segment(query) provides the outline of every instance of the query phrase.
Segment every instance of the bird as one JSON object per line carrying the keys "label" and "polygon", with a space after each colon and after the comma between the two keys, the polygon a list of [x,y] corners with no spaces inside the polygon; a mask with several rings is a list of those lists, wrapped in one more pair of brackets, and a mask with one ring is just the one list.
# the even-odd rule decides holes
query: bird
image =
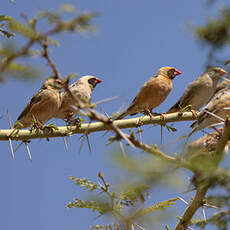
{"label": "bird", "polygon": [[25,128],[31,126],[31,125],[34,120],[38,122],[40,125],[44,125],[48,120],[50,120],[60,107],[61,105],[60,89],[62,89],[63,88],[65,84],[65,80],[63,79],[52,77],[48,77],[50,78],[47,78],[42,86],[38,92],[33,95],[29,102],[21,113],[18,117],[14,125],[14,128],[18,129]]}
{"label": "bird", "polygon": [[161,67],[157,72],[157,73],[144,83],[140,90],[132,102],[124,112],[123,112],[114,119],[118,120],[123,118],[128,115],[134,115],[138,113],[144,113],[151,114],[152,109],[153,109],[160,105],[166,98],[172,89],[173,85],[172,86],[172,81],[176,76],[181,74],[181,72],[175,68],[173,67],[165,66],[167,67]]}
{"label": "bird", "polygon": [[225,119],[230,115],[230,87],[225,87],[217,92],[212,98],[209,102],[201,111],[198,115],[197,119],[191,126],[192,130],[189,134],[188,136],[190,136],[195,132],[204,128],[212,126],[213,127],[220,124],[224,123]]}
{"label": "bird", "polygon": [[[69,86],[69,89],[72,94],[72,95],[67,91],[62,92],[61,94],[61,98],[62,102],[60,107],[58,111],[55,113],[54,118],[62,119],[71,120],[72,116],[78,112],[80,107],[79,103],[82,103],[82,105],[90,103],[91,97],[93,90],[97,85],[103,81],[94,76],[90,75],[87,75],[80,78],[75,82]],[[80,101],[76,101],[76,99],[78,100]]]}
{"label": "bird", "polygon": [[217,162],[221,160],[217,158],[219,157],[223,158],[227,153],[229,149],[230,141],[229,139],[225,145],[225,146],[222,154],[218,156],[215,152],[219,141],[223,134],[224,128],[225,127],[221,127],[211,133],[208,133],[205,135],[189,144],[187,152],[184,157],[186,161],[189,161],[194,168],[199,170],[200,171],[205,171],[213,169],[213,167],[215,167]]}
{"label": "bird", "polygon": [[218,91],[222,90],[222,89],[230,86],[230,75],[226,75],[228,76],[226,77],[218,84],[214,93],[215,95]]}
{"label": "bird", "polygon": [[194,110],[198,110],[203,106],[207,104],[215,92],[218,81],[223,75],[227,73],[224,69],[217,67],[211,67],[201,75],[194,81],[189,84],[186,88],[183,94],[177,102],[176,104],[171,107],[168,111],[168,113],[178,112],[179,111],[189,105],[191,105],[191,109]]}

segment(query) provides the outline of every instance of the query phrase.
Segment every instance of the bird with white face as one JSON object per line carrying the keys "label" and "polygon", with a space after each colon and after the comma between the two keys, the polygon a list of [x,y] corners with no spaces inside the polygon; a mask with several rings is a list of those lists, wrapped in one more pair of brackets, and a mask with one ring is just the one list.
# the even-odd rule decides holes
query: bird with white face
{"label": "bird with white face", "polygon": [[80,78],[75,82],[69,86],[69,89],[72,95],[67,91],[62,92],[61,95],[61,100],[62,102],[60,107],[58,111],[55,113],[54,118],[64,119],[69,120],[73,117],[72,116],[78,113],[80,108],[85,104],[85,105],[89,103],[91,99],[91,97],[93,90],[97,85],[103,81],[98,78],[94,76],[88,75]]}

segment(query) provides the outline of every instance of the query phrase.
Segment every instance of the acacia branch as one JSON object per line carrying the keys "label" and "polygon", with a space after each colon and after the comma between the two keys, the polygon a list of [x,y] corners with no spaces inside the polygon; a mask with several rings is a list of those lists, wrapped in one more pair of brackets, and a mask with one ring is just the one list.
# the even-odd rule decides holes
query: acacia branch
{"label": "acacia branch", "polygon": [[[34,131],[26,130],[18,130],[18,134],[10,136],[12,133],[13,129],[0,129],[0,141],[8,141],[9,137],[13,140],[21,140],[23,141],[31,139],[44,138],[53,138],[58,137],[69,136],[73,134],[80,134],[97,132],[101,131],[112,130],[111,126],[102,122],[95,122],[91,123],[81,124],[81,127],[75,126],[65,126],[57,127],[58,129],[51,132],[48,130],[32,130]],[[192,112],[184,112],[183,114],[175,113],[168,114],[164,115],[164,119],[162,121],[162,116],[155,116],[151,118],[149,116],[145,116],[129,119],[119,120],[112,122],[116,127],[120,129],[129,128],[134,128],[139,127],[144,125],[155,124],[159,124],[163,125],[169,122],[189,121],[194,119]]]}
{"label": "acacia branch", "polygon": [[[209,185],[202,186],[202,183],[201,185],[197,187],[197,189],[195,197],[189,205],[185,211],[182,217],[175,227],[175,230],[186,230],[190,223],[192,218],[198,209],[204,205],[204,199],[209,187]],[[223,160],[224,149],[230,137],[230,119],[226,119],[225,125],[222,137],[220,139],[217,144],[215,152],[212,154],[216,156],[215,160],[217,160],[216,165],[217,168],[218,166],[221,161],[222,158]]]}
{"label": "acacia branch", "polygon": [[208,187],[201,187],[203,188],[198,188],[195,196],[193,200],[189,205],[185,211],[182,217],[178,223],[175,229],[176,230],[186,230],[193,216],[199,208],[203,206],[204,202],[204,200],[206,193],[208,189]]}

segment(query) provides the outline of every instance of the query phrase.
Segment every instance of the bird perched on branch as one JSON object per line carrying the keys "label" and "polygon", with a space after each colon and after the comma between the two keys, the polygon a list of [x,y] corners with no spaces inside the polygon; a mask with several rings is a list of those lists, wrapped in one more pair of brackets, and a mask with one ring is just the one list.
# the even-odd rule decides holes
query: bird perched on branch
{"label": "bird perched on branch", "polygon": [[185,156],[185,160],[190,162],[192,166],[196,169],[200,171],[204,171],[211,170],[215,167],[216,167],[216,163],[222,159],[227,153],[229,148],[230,142],[230,140],[227,141],[223,150],[223,153],[217,154],[215,152],[219,141],[223,134],[224,128],[225,127],[221,127],[215,131],[211,133],[208,133],[202,137],[189,144],[187,152]]}
{"label": "bird perched on branch", "polygon": [[153,109],[160,105],[166,98],[172,89],[172,81],[176,76],[181,74],[181,72],[173,67],[161,67],[156,74],[147,81],[144,84],[141,88],[139,92],[127,109],[116,118],[115,117],[116,120],[121,119],[128,115],[134,115],[137,113],[144,113],[151,114],[152,109]]}
{"label": "bird perched on branch", "polygon": [[197,121],[194,122],[191,126],[193,129],[191,133],[188,135],[190,136],[195,132],[202,129],[207,127],[210,126],[214,127],[215,126],[224,123],[225,119],[230,115],[230,87],[226,87],[216,93],[209,102],[201,111],[198,116]]}
{"label": "bird perched on branch", "polygon": [[46,80],[41,88],[37,93],[33,95],[31,99],[17,119],[17,120],[14,125],[14,128],[25,128],[31,126],[32,122],[36,121],[41,125],[45,124],[48,120],[50,120],[60,107],[61,105],[60,89],[64,87],[65,83],[66,82],[62,79],[53,77],[51,77]]}
{"label": "bird perched on branch", "polygon": [[183,108],[189,105],[191,105],[192,109],[194,110],[198,110],[203,106],[208,103],[211,98],[214,94],[218,81],[223,75],[227,73],[224,69],[217,67],[211,67],[201,75],[194,81],[189,84],[185,90],[183,94],[176,104],[169,109],[168,113],[171,113],[179,111]]}
{"label": "bird perched on branch", "polygon": [[103,81],[98,78],[94,76],[88,75],[80,78],[74,83],[68,87],[70,91],[71,92],[65,91],[61,93],[61,98],[62,102],[61,106],[54,116],[55,118],[64,119],[70,120],[72,116],[78,112],[81,107],[90,103],[91,97],[93,90],[96,86],[98,84],[102,82]]}

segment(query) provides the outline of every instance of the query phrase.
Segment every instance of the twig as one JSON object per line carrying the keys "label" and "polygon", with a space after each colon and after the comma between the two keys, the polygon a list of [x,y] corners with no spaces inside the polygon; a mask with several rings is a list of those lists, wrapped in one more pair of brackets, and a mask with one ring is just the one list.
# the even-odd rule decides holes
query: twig
{"label": "twig", "polygon": [[193,200],[190,204],[185,211],[185,212],[180,220],[177,225],[175,229],[176,230],[185,230],[187,229],[190,222],[193,216],[200,207],[202,207],[204,198],[208,189],[208,187],[204,187],[202,188],[198,188],[195,196]]}
{"label": "twig", "polygon": [[53,72],[55,77],[58,78],[60,78],[60,75],[54,63],[50,57],[48,51],[48,45],[47,41],[43,41],[42,43],[40,40],[40,43],[43,48],[43,56],[47,61]]}
{"label": "twig", "polygon": [[98,113],[94,110],[90,109],[87,110],[91,113],[90,115],[91,119],[95,119],[102,122],[107,126],[111,128],[110,129],[114,131],[119,138],[122,138],[127,141],[128,144],[134,148],[135,148],[135,147],[132,142],[131,142],[127,136],[128,136],[128,135],[124,133],[109,119],[102,115]]}

